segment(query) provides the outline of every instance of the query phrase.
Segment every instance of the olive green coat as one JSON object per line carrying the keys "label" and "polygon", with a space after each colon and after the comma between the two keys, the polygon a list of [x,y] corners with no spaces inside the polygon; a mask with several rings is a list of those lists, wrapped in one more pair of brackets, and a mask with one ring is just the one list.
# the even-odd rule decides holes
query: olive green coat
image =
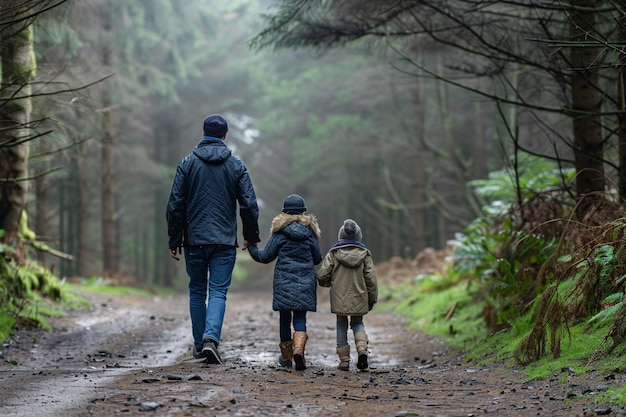
{"label": "olive green coat", "polygon": [[317,272],[317,280],[322,287],[330,287],[330,296],[331,312],[338,315],[354,316],[367,314],[377,301],[378,292],[376,275],[374,265],[370,251],[361,244],[349,241],[345,243],[339,241],[325,256],[320,267]]}

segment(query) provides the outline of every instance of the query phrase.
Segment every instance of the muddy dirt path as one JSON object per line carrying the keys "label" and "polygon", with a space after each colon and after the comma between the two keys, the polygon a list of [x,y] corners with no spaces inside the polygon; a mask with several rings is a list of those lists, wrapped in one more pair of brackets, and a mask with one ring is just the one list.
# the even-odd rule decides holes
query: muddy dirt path
{"label": "muddy dirt path", "polygon": [[309,341],[306,348],[307,370],[299,371],[278,367],[278,315],[271,311],[271,294],[259,292],[230,291],[220,353],[225,361],[224,365],[210,365],[192,358],[186,294],[169,297],[104,296],[90,295],[94,305],[88,310],[72,312],[70,316],[53,320],[55,331],[21,330],[4,343],[0,355],[0,416],[156,416],[442,416],[476,416],[486,414],[501,416],[587,416],[616,413],[605,404],[595,404],[596,393],[611,383],[621,382],[622,375],[589,375],[578,377],[563,372],[546,381],[526,381],[520,373],[498,366],[483,367],[466,363],[461,355],[451,351],[439,341],[409,329],[400,317],[376,309],[364,319],[370,339],[370,370],[358,373],[354,367],[347,373],[336,369],[334,317],[329,311],[326,295],[321,289],[318,312],[308,315]]}

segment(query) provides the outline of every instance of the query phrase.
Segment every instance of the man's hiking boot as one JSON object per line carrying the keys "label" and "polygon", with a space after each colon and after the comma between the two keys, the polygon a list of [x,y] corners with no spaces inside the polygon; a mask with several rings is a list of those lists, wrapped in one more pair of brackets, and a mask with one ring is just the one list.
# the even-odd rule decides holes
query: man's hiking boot
{"label": "man's hiking boot", "polygon": [[198,350],[197,350],[194,345],[192,348],[193,350],[193,355],[194,359],[205,359],[205,357],[203,354],[202,349]]}
{"label": "man's hiking boot", "polygon": [[207,363],[212,364],[221,364],[223,363],[217,350],[216,343],[210,339],[205,339],[201,354],[206,358]]}

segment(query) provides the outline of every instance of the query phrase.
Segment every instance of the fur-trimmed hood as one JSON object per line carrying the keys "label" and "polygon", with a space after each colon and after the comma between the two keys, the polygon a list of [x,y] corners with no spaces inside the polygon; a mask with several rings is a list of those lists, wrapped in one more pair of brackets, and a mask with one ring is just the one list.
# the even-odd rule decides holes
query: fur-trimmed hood
{"label": "fur-trimmed hood", "polygon": [[[289,226],[294,223],[309,228],[318,240],[321,236],[321,230],[318,224],[317,219],[315,216],[307,214],[295,214],[281,213],[272,220],[270,233],[275,233],[284,231],[290,234],[294,231],[292,230],[287,230]],[[288,229],[293,229],[293,226]]]}
{"label": "fur-trimmed hood", "polygon": [[271,235],[264,249],[260,249],[253,245],[247,248],[253,260],[266,264],[276,260],[274,272],[272,309],[276,311],[316,311],[317,301],[317,285],[315,265],[319,264],[323,259],[317,238],[321,235],[319,226],[315,217],[311,215],[281,213],[272,220]]}

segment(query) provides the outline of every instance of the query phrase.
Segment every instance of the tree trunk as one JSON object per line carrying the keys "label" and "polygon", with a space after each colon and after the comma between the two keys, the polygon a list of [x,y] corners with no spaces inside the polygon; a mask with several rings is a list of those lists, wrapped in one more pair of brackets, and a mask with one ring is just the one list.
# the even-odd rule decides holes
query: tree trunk
{"label": "tree trunk", "polygon": [[619,157],[618,166],[618,188],[619,196],[622,200],[626,200],[626,95],[625,88],[626,76],[623,65],[621,62],[618,72],[618,103],[619,107],[618,120],[618,153]]}
{"label": "tree trunk", "polygon": [[86,167],[85,166],[87,157],[85,153],[86,145],[81,143],[76,146],[75,161],[78,191],[79,203],[78,201],[79,211],[77,228],[76,247],[77,275],[81,277],[86,277],[94,274],[93,268],[90,268],[90,258],[89,256],[87,231],[90,218],[89,213],[88,189],[89,185],[87,179]]}
{"label": "tree trunk", "polygon": [[[106,277],[112,277],[117,271],[116,237],[115,210],[114,169],[114,146],[113,119],[111,110],[107,109],[103,116],[102,127],[103,135],[101,147],[102,167],[101,175],[102,185],[102,229],[103,251],[103,275]],[[108,92],[105,90],[104,108],[109,108],[111,103]]]}
{"label": "tree trunk", "polygon": [[[102,207],[102,233],[103,255],[103,277],[113,277],[118,271],[117,259],[116,219],[114,179],[114,126],[111,93],[110,89],[104,85],[102,104],[102,132],[101,155]],[[103,52],[103,68],[109,68],[112,63],[112,51],[110,45],[105,45]],[[105,18],[104,29],[107,33],[112,30],[111,20],[112,16],[107,15]]]}
{"label": "tree trunk", "polygon": [[430,152],[421,146],[424,141],[424,137],[426,134],[426,122],[424,100],[424,94],[425,86],[424,77],[418,78],[418,89],[413,96],[416,115],[415,120],[415,134],[418,138],[415,143],[417,154],[417,160],[414,166],[412,188],[411,205],[413,209],[415,225],[412,259],[426,247],[426,218],[427,208],[425,204],[428,200],[427,191],[427,185],[430,180],[427,168],[427,163],[428,157],[424,154]]}
{"label": "tree trunk", "polygon": [[4,230],[5,234],[1,239],[2,243],[18,244],[18,234],[20,227],[20,220],[25,207],[28,184],[26,180],[28,176],[29,132],[29,124],[31,108],[31,87],[29,83],[34,74],[36,64],[32,45],[33,39],[33,29],[29,23],[20,22],[4,28],[0,41],[0,56],[2,76],[2,85],[0,91],[0,229]]}
{"label": "tree trunk", "polygon": [[[622,200],[626,200],[626,91],[625,87],[626,81],[626,74],[624,71],[625,64],[623,54],[619,54],[619,64],[617,77],[617,81],[618,95],[617,93],[618,105],[618,153],[619,157],[618,164],[618,189],[619,195]],[[619,23],[619,41],[622,42],[626,41],[626,17],[622,13],[617,19]]]}
{"label": "tree trunk", "polygon": [[[571,80],[573,111],[574,156],[577,174],[576,180],[577,194],[580,201],[579,208],[579,214],[584,213],[594,199],[602,198],[605,188],[605,177],[603,161],[603,147],[601,123],[599,114],[601,109],[601,92],[598,87],[598,69],[595,63],[600,52],[599,48],[586,45],[572,48],[571,57],[573,71]],[[595,0],[577,0],[570,3],[577,7],[570,16],[570,37],[573,42],[587,42],[588,37],[596,23],[593,9],[598,1]]]}
{"label": "tree trunk", "polygon": [[[49,183],[46,175],[37,175],[37,179],[35,181],[35,205],[36,209],[35,218],[35,232],[40,241],[41,237],[49,235],[50,231],[48,227],[49,222],[48,209],[48,199]],[[36,152],[43,154],[49,151],[48,143],[45,140],[37,141],[37,148]],[[38,262],[43,265],[45,264],[46,253],[43,251],[37,251],[36,257]],[[45,171],[46,164],[42,164],[38,170],[37,174],[40,174]]]}
{"label": "tree trunk", "polygon": [[475,138],[472,157],[473,161],[473,178],[486,178],[488,174],[486,143],[486,136],[484,118],[487,113],[484,109],[480,100],[476,100],[473,107],[474,113],[475,128],[474,132]]}

